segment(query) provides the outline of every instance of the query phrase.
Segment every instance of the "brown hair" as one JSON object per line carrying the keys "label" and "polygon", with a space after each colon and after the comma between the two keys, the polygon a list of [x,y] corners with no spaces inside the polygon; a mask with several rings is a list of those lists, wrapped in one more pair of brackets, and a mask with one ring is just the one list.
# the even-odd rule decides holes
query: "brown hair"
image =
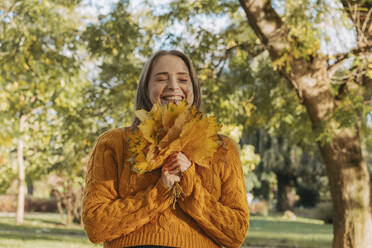
{"label": "brown hair", "polygon": [[[189,57],[183,53],[177,50],[172,50],[168,51],[164,50],[160,50],[153,54],[142,70],[138,84],[135,102],[135,110],[143,109],[147,111],[150,111],[153,105],[150,100],[148,93],[148,84],[150,77],[152,68],[157,59],[165,55],[171,55],[176,56],[182,59],[188,68],[193,87],[193,92],[194,96],[193,105],[196,105],[197,109],[200,110],[201,104],[201,92],[199,83],[197,77],[196,73]],[[135,116],[133,121],[132,126],[137,126],[139,123],[139,121]]]}

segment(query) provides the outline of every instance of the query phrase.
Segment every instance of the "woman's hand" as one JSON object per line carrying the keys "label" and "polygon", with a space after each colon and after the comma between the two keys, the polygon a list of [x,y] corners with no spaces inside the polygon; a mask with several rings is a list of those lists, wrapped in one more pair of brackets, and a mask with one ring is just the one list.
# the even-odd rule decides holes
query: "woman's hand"
{"label": "woman's hand", "polygon": [[180,182],[180,176],[178,175],[169,173],[169,171],[162,169],[162,172],[161,179],[164,185],[169,188],[172,188],[175,182]]}
{"label": "woman's hand", "polygon": [[161,178],[164,185],[165,185],[169,188],[172,188],[175,182],[180,182],[181,178],[179,165],[174,163],[170,163],[170,159],[172,156],[172,155],[168,157],[166,163],[163,165],[162,170],[162,174]]}
{"label": "woman's hand", "polygon": [[169,188],[171,188],[175,182],[179,182],[181,178],[181,173],[187,170],[191,165],[192,164],[190,160],[181,152],[176,152],[169,156],[166,163],[163,165],[162,170],[162,177],[161,177],[164,184]]}
{"label": "woman's hand", "polygon": [[190,160],[186,157],[186,155],[181,152],[178,152],[171,154],[168,158],[166,163],[165,163],[164,167],[169,168],[169,172],[173,174],[177,174],[177,173],[186,171],[191,165],[192,164]]}

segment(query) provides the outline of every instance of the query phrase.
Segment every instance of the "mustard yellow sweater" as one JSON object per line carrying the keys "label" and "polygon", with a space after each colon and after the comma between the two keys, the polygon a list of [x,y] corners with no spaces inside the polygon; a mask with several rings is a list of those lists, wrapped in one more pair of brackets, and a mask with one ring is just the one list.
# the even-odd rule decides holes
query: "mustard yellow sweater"
{"label": "mustard yellow sweater", "polygon": [[169,195],[169,190],[161,181],[161,169],[139,175],[130,170],[130,164],[126,161],[128,148],[127,135],[130,129],[117,128],[109,131],[100,136],[90,157],[83,200],[83,211],[82,216],[85,230],[90,240],[95,243],[104,242],[104,247],[117,248],[139,245],[153,245],[189,248],[240,247],[245,237],[249,224],[249,215],[239,151],[235,143],[229,138],[222,136],[222,143],[214,158],[211,168],[204,168],[194,164],[183,173],[180,184],[186,195],[184,201],[179,199],[174,211],[171,206],[172,201]]}

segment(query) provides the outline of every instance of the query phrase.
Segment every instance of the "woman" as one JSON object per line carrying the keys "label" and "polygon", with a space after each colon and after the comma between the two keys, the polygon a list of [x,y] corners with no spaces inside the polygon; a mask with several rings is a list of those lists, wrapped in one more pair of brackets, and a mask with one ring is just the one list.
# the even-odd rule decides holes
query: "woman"
{"label": "woman", "polygon": [[[83,203],[83,221],[86,232],[90,240],[95,243],[104,242],[104,247],[116,248],[129,247],[184,247],[188,248],[205,247],[239,247],[243,241],[249,225],[249,217],[242,170],[237,145],[230,139],[221,135],[222,143],[215,154],[211,168],[204,168],[196,165],[181,152],[170,155],[162,168],[140,175],[132,171],[126,157],[130,143],[127,139],[128,134],[138,123],[137,118],[131,128],[118,128],[109,131],[100,136],[89,160]],[[185,99],[189,105],[196,105],[199,110],[201,102],[200,87],[190,60],[186,55],[178,51],[160,51],[154,54],[144,68],[141,74],[136,99],[136,109],[145,109],[149,111],[154,103],[166,104],[170,102],[178,102]],[[179,182],[185,194],[183,200],[179,199],[174,210],[171,206],[172,202],[169,192],[175,182]]]}

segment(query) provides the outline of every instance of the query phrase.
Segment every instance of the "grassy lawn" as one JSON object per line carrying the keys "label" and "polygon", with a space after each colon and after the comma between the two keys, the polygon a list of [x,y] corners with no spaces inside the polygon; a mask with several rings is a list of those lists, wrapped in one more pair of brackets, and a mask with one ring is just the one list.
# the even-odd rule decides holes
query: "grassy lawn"
{"label": "grassy lawn", "polygon": [[313,219],[297,217],[295,221],[286,220],[279,216],[269,216],[267,217],[251,216],[250,227],[245,240],[244,245],[276,247],[321,248],[328,248],[332,246],[333,232],[332,225],[323,223],[323,221]]}
{"label": "grassy lawn", "polygon": [[57,214],[26,214],[24,224],[20,226],[15,225],[15,217],[7,215],[3,216],[0,216],[0,247],[5,248],[45,248],[49,247],[62,248],[88,248],[101,247],[90,243],[81,227],[77,225],[66,227],[61,224],[60,216]]}
{"label": "grassy lawn", "polygon": [[[14,215],[0,215],[0,247],[5,248],[45,248],[49,247],[58,248],[97,248],[103,246],[90,243],[80,225],[75,225],[68,227],[62,226],[59,214],[40,214],[35,213],[31,214],[26,214],[24,224],[20,226],[14,225],[15,219]],[[321,221],[307,218],[298,218],[294,221],[285,220],[280,216],[272,216],[264,217],[252,216],[248,233],[243,247],[255,246],[270,247],[294,247],[325,248],[331,247],[332,237],[332,225],[324,224]]]}

